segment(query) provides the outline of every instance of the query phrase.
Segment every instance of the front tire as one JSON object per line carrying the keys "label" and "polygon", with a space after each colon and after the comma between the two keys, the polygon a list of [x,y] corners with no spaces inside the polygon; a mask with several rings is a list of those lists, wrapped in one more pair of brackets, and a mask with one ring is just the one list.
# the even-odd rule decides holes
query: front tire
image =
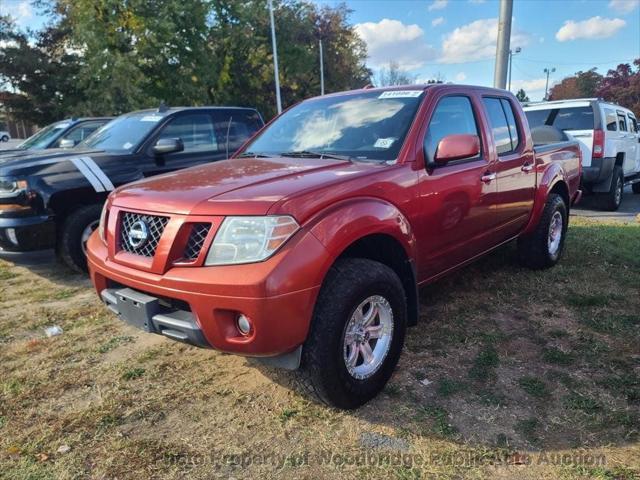
{"label": "front tire", "polygon": [[359,407],[373,398],[383,389],[396,367],[404,342],[407,320],[407,300],[402,284],[395,272],[385,265],[371,260],[354,258],[345,258],[337,261],[329,272],[318,297],[308,338],[303,347],[301,368],[294,372],[298,385],[324,403],[342,409],[351,409]]}
{"label": "front tire", "polygon": [[7,142],[9,141],[9,137],[5,135],[3,137],[2,135],[1,141],[6,143]]}
{"label": "front tire", "polygon": [[610,190],[600,196],[601,207],[607,211],[617,211],[621,204],[624,190],[624,177],[622,168],[619,166],[615,166],[613,172],[612,180]]}
{"label": "front tire", "polygon": [[68,266],[72,269],[81,273],[87,271],[86,252],[86,243],[91,233],[98,227],[102,207],[99,203],[79,208],[71,213],[65,220],[63,224],[59,235],[57,248],[59,258]]}
{"label": "front tire", "polygon": [[518,239],[518,255],[521,263],[525,266],[532,269],[543,269],[553,267],[560,259],[564,248],[564,244],[568,223],[568,209],[563,198],[559,194],[551,193],[548,198],[539,222],[534,232]]}

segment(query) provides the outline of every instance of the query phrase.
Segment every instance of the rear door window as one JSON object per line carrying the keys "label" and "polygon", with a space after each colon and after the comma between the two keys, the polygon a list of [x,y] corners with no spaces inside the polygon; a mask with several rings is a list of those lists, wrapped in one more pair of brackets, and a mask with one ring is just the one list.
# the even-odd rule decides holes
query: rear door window
{"label": "rear door window", "polygon": [[228,148],[230,156],[247,140],[262,127],[263,123],[257,112],[243,111],[232,111],[220,111],[214,113],[214,121],[216,134],[220,141],[220,149],[224,151]]}
{"label": "rear door window", "polygon": [[503,155],[513,151],[514,147],[511,136],[509,123],[500,98],[491,98],[485,97],[483,100],[489,119],[489,121],[493,136],[495,145],[498,155]]}
{"label": "rear door window", "polygon": [[553,126],[561,130],[594,130],[594,115],[592,107],[586,106],[584,107],[576,107],[554,108],[538,110],[530,110],[525,112],[530,126],[532,128],[545,125],[549,126]]}
{"label": "rear door window", "polygon": [[614,110],[605,108],[604,110],[605,112],[605,122],[607,131],[617,131],[617,119],[616,114]]}
{"label": "rear door window", "polygon": [[628,130],[627,127],[626,117],[625,117],[624,113],[618,113],[618,120],[619,130],[622,131],[626,132]]}

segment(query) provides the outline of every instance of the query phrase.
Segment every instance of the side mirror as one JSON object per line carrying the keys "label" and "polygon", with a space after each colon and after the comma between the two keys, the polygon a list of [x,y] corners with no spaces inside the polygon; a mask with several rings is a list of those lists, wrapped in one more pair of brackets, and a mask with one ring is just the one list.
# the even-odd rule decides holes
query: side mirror
{"label": "side mirror", "polygon": [[453,134],[445,137],[440,140],[436,152],[434,161],[438,165],[443,165],[451,161],[475,157],[480,153],[480,141],[478,135],[464,134]]}
{"label": "side mirror", "polygon": [[159,139],[155,145],[153,146],[152,150],[155,155],[163,155],[180,152],[184,150],[184,145],[183,141],[179,138],[166,138],[162,139]]}
{"label": "side mirror", "polygon": [[72,148],[76,146],[77,142],[72,139],[61,139],[59,143],[59,148],[63,148],[65,149]]}

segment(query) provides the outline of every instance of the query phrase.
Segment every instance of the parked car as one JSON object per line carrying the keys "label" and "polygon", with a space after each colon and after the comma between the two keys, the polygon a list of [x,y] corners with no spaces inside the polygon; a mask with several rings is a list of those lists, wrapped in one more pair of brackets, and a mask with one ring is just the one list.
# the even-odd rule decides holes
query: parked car
{"label": "parked car", "polygon": [[546,125],[550,125],[566,132],[580,142],[583,149],[583,167],[582,182],[586,190],[599,195],[602,208],[611,211],[617,210],[622,202],[624,186],[631,183],[634,194],[640,194],[640,129],[634,113],[624,107],[598,99],[578,99],[526,104],[524,110],[531,128]]}
{"label": "parked car", "polygon": [[14,149],[0,151],[0,158],[15,157],[28,155],[35,151],[57,148],[69,148],[73,147],[82,141],[100,127],[112,120],[110,116],[97,118],[76,118],[60,121],[49,125],[43,128],[20,144]]}
{"label": "parked car", "polygon": [[61,259],[76,270],[86,269],[85,246],[91,232],[97,227],[102,205],[109,192],[117,186],[150,176],[227,158],[247,139],[264,124],[256,109],[224,107],[191,107],[138,111],[121,116],[102,127],[71,151],[56,149],[18,158],[0,158],[0,247],[6,251],[27,251],[55,247]]}
{"label": "parked car", "polygon": [[570,206],[579,198],[580,150],[576,141],[534,147],[521,107],[513,95],[500,89],[442,85],[357,90],[310,99],[290,108],[245,145],[233,159],[133,183],[111,194],[102,212],[100,226],[88,241],[88,263],[92,280],[101,298],[121,319],[147,331],[190,344],[258,358],[271,365],[297,370],[296,378],[324,402],[342,408],[355,408],[375,396],[391,376],[403,346],[406,325],[416,325],[419,305],[417,287],[434,280],[509,241],[517,239],[521,261],[532,268],[552,267],[562,255]]}
{"label": "parked car", "polygon": [[5,130],[0,130],[0,142],[6,143],[7,142],[11,139],[11,136],[9,132]]}

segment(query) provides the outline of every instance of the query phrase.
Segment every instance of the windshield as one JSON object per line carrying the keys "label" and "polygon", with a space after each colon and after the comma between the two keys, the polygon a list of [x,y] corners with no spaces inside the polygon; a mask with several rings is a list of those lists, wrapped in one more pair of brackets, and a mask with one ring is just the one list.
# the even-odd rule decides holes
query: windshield
{"label": "windshield", "polygon": [[405,91],[374,91],[331,97],[325,97],[303,102],[287,111],[272,124],[243,150],[243,155],[273,155],[312,156],[318,154],[346,156],[358,160],[368,160],[387,161],[396,159],[418,107],[423,90],[407,90]]}
{"label": "windshield", "polygon": [[549,126],[553,126],[561,130],[594,130],[594,117],[593,108],[584,106],[586,107],[576,107],[554,108],[539,110],[533,110],[525,111],[530,128],[533,128],[545,125]]}
{"label": "windshield", "polygon": [[47,148],[50,143],[55,140],[70,126],[70,122],[59,122],[47,126],[42,129],[19,145],[18,148],[23,149],[31,149],[38,150]]}
{"label": "windshield", "polygon": [[140,145],[149,131],[163,118],[163,115],[151,112],[142,112],[140,113],[123,115],[100,128],[78,145],[78,148],[88,148],[121,153],[131,153]]}

